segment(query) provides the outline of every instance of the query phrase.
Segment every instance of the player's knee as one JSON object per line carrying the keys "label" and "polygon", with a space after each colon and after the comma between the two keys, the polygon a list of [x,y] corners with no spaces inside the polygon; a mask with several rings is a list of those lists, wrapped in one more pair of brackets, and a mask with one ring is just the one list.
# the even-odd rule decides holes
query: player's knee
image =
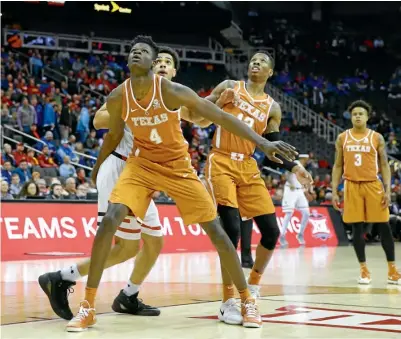
{"label": "player's knee", "polygon": [[104,216],[100,225],[99,226],[97,233],[101,235],[102,234],[108,234],[112,233],[114,235],[118,227],[128,213],[128,210],[126,206],[119,204],[111,204],[108,209],[105,216]]}
{"label": "player's knee", "polygon": [[260,216],[254,218],[257,224],[261,234],[261,238],[260,243],[263,247],[269,250],[273,250],[275,247],[278,239],[280,235],[280,230],[278,226],[275,214],[268,214]]}
{"label": "player's knee", "polygon": [[241,222],[239,211],[237,208],[230,207],[226,206],[218,205],[218,212],[220,217],[220,221],[223,228],[226,233],[233,244],[236,249],[239,242]]}
{"label": "player's knee", "polygon": [[201,223],[202,227],[208,235],[214,245],[219,252],[222,252],[235,251],[234,247],[223,228],[219,220],[217,218],[211,222]]}

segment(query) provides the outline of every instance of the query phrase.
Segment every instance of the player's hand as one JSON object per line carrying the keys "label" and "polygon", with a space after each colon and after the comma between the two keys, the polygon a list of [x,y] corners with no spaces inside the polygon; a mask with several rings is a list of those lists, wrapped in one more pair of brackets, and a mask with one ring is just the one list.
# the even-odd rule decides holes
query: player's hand
{"label": "player's hand", "polygon": [[298,165],[294,167],[292,171],[295,175],[296,174],[297,179],[301,185],[305,188],[309,190],[310,188],[313,184],[313,179],[311,175],[303,166]]}
{"label": "player's hand", "polygon": [[262,143],[258,145],[259,149],[272,161],[282,164],[282,160],[276,157],[276,153],[281,156],[288,161],[294,161],[296,156],[298,155],[295,148],[289,144],[282,141],[271,142],[265,139]]}
{"label": "player's hand", "polygon": [[239,101],[239,94],[234,91],[234,89],[230,88],[225,90],[224,91],[220,96],[221,97],[217,100],[216,105],[220,107],[220,108],[229,103],[234,103],[238,101]]}
{"label": "player's hand", "polygon": [[337,193],[333,192],[332,195],[332,204],[334,208],[335,210],[336,208],[336,210],[341,212],[340,205],[340,199]]}
{"label": "player's hand", "polygon": [[391,194],[386,192],[385,193],[382,200],[382,207],[384,208],[388,208],[390,206],[391,200]]}

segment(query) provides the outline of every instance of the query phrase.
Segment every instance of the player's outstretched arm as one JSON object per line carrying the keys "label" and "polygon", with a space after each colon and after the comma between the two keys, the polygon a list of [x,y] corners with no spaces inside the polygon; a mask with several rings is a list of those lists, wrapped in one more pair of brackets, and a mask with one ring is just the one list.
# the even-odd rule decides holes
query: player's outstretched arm
{"label": "player's outstretched arm", "polygon": [[212,124],[212,122],[200,116],[198,116],[192,112],[188,110],[189,109],[185,107],[181,107],[180,111],[181,119],[191,122],[203,128],[207,127]]}
{"label": "player's outstretched arm", "polygon": [[106,103],[104,103],[101,107],[96,113],[93,122],[93,124],[96,130],[103,129],[108,129],[109,127],[109,122],[110,116],[107,110]]}
{"label": "player's outstretched arm", "polygon": [[336,210],[340,210],[339,203],[340,205],[340,200],[338,194],[338,187],[341,181],[342,176],[343,172],[343,147],[341,139],[341,136],[339,135],[336,141],[336,145],[335,146],[336,149],[335,154],[335,160],[332,171],[332,202],[333,206]]}
{"label": "player's outstretched arm", "polygon": [[122,85],[120,85],[111,92],[107,99],[107,104],[106,108],[109,113],[110,117],[109,124],[109,131],[106,136],[103,143],[101,148],[95,165],[92,172],[92,179],[95,184],[96,182],[97,174],[100,166],[105,160],[115,149],[118,145],[122,138],[124,134],[124,129],[125,123],[121,117],[122,109]]}
{"label": "player's outstretched arm", "polygon": [[379,136],[379,141],[378,152],[380,168],[381,174],[382,176],[385,193],[382,203],[383,207],[387,207],[390,205],[391,199],[391,172],[387,154],[385,141],[382,135],[380,133]]}
{"label": "player's outstretched arm", "polygon": [[[285,169],[291,172],[296,174],[298,180],[304,187],[309,189],[313,183],[313,179],[310,173],[300,164],[293,161],[289,161],[285,159],[282,159],[282,163],[274,163],[269,159],[265,157],[263,165],[269,167],[273,166]],[[280,133],[279,133],[282,116],[280,105],[278,103],[274,102],[269,114],[269,118],[264,135],[268,141],[276,142],[280,140]]]}
{"label": "player's outstretched arm", "polygon": [[165,103],[170,107],[184,106],[199,115],[223,127],[228,131],[254,143],[270,158],[274,161],[282,162],[275,155],[276,153],[282,155],[286,160],[293,161],[297,153],[294,147],[283,142],[273,143],[266,140],[255,132],[244,123],[232,115],[226,113],[214,104],[207,100],[201,98],[193,91],[187,87],[176,83],[169,82],[163,79],[163,86],[162,90]]}

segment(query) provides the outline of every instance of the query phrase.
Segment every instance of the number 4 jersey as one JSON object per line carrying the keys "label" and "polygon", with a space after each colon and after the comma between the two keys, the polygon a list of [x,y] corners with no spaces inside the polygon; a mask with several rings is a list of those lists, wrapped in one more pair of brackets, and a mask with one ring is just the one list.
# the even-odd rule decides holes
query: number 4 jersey
{"label": "number 4 jersey", "polygon": [[152,87],[146,96],[141,100],[137,100],[134,96],[130,79],[126,80],[123,85],[122,117],[134,135],[134,146],[130,155],[138,156],[155,163],[163,163],[188,157],[188,144],[183,136],[180,123],[180,110],[171,111],[165,105],[163,101],[161,90],[162,76],[154,75]]}
{"label": "number 4 jersey", "polygon": [[[274,101],[271,97],[266,94],[262,96],[253,98],[248,92],[243,81],[237,81],[234,89],[239,95],[239,100],[238,102],[226,104],[223,108],[224,111],[233,115],[244,122],[258,134],[263,135],[266,129],[269,113]],[[250,156],[254,153],[255,148],[255,144],[247,140],[241,138],[225,130],[218,125],[213,140],[213,147],[217,152],[229,154],[234,153],[243,154],[245,157]]]}
{"label": "number 4 jersey", "polygon": [[379,145],[379,134],[372,130],[368,129],[364,135],[356,134],[348,130],[339,135],[343,150],[343,156],[344,170],[343,177],[347,180],[357,182],[374,181],[378,179],[378,154],[377,150]]}

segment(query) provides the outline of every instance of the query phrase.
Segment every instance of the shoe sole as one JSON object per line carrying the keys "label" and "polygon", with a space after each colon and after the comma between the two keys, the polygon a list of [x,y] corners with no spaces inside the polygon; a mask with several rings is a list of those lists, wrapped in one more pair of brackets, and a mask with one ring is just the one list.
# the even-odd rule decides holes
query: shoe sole
{"label": "shoe sole", "polygon": [[361,281],[363,282],[359,281],[358,280],[358,284],[361,285],[369,285],[370,284],[372,280],[368,280],[370,281]]}
{"label": "shoe sole", "polygon": [[87,327],[87,328],[71,327],[67,327],[66,330],[68,332],[83,332],[88,330],[88,328],[91,328],[95,326],[97,324],[94,324]]}
{"label": "shoe sole", "polygon": [[250,328],[261,328],[262,326],[262,324],[250,322],[245,322],[244,324],[243,322],[243,327]]}
{"label": "shoe sole", "polygon": [[219,321],[229,325],[240,325],[242,324],[242,320],[238,322],[235,322],[224,320],[222,317],[218,316]]}
{"label": "shoe sole", "polygon": [[395,281],[388,279],[387,282],[388,284],[395,285],[401,285],[401,282],[399,281]]}
{"label": "shoe sole", "polygon": [[[132,313],[128,311],[124,310],[121,309],[120,304],[119,302],[113,302],[112,306],[111,307],[114,312],[122,314],[128,314],[136,316],[142,316],[147,317],[160,316],[161,312],[161,311],[157,309],[158,310],[151,314]],[[118,305],[115,305],[116,304]]]}
{"label": "shoe sole", "polygon": [[39,276],[38,281],[38,282],[41,288],[48,298],[53,311],[56,315],[63,319],[67,320],[71,320],[73,317],[73,315],[70,316],[72,317],[67,317],[63,316],[57,312],[55,306],[53,305],[50,291],[47,287],[50,282],[51,285],[51,282],[49,278],[48,279],[47,274],[46,274]]}

